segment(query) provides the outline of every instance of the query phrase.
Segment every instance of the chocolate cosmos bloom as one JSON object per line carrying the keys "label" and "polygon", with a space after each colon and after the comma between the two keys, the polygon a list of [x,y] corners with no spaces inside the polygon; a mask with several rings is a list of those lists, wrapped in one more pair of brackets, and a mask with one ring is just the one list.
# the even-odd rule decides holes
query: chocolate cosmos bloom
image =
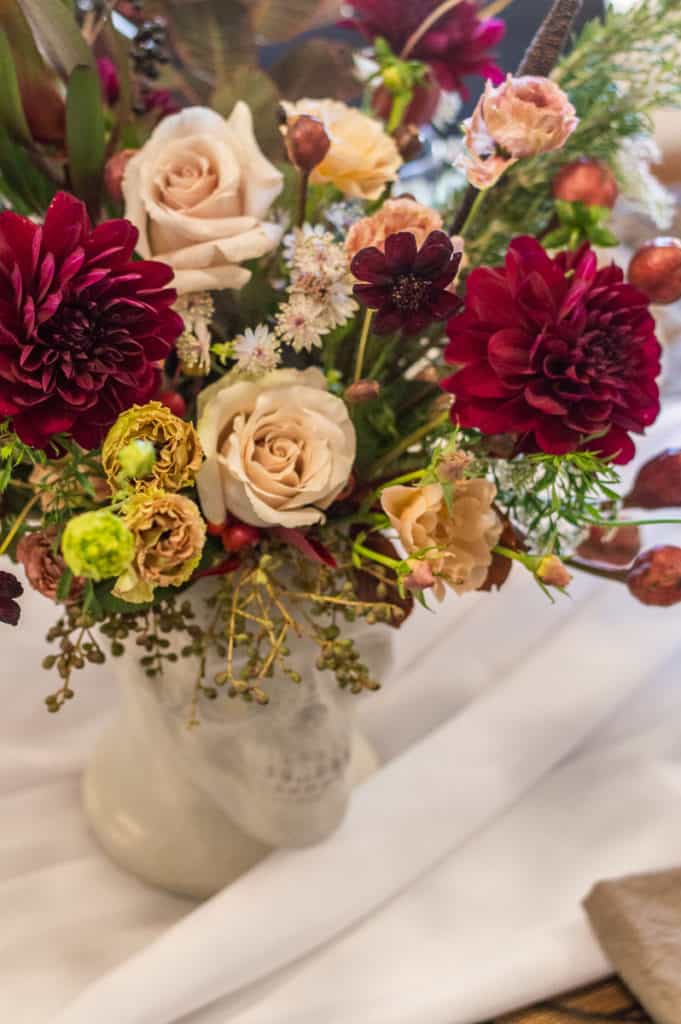
{"label": "chocolate cosmos bloom", "polygon": [[23,587],[12,573],[4,571],[0,571],[0,622],[15,626],[17,625],[20,617],[20,608],[15,599],[23,594]]}
{"label": "chocolate cosmos bloom", "polygon": [[353,258],[351,272],[361,282],[354,287],[355,298],[364,306],[377,311],[373,324],[374,334],[388,334],[403,330],[407,334],[416,334],[436,322],[452,316],[461,306],[461,300],[452,292],[447,290],[457,273],[462,257],[461,252],[455,252],[450,238],[442,231],[430,232],[420,250],[413,234],[409,232],[399,232],[388,237],[385,243],[385,253],[373,246],[362,250]]}
{"label": "chocolate cosmos bloom", "polygon": [[43,227],[10,211],[0,214],[0,417],[11,417],[14,430],[26,444],[43,449],[56,433],[67,432],[85,449],[96,447],[121,412],[152,397],[161,378],[156,363],[165,358],[184,327],[181,318],[170,308],[177,294],[168,287],[173,271],[161,262],[132,261],[138,231],[125,219],[110,220],[92,228],[83,203],[67,193],[59,193],[50,205]]}
{"label": "chocolate cosmos bloom", "polygon": [[[475,3],[464,0],[439,17],[409,52],[409,57],[429,65],[441,87],[446,90],[459,92],[464,99],[470,94],[463,81],[466,76],[477,75],[491,79],[495,85],[504,80],[504,75],[494,61],[490,51],[504,36],[505,26],[503,21],[491,18],[483,20],[479,17]],[[372,42],[379,36],[388,41],[394,53],[400,55],[411,38],[423,24],[442,4],[442,0],[353,0],[354,18],[344,24],[360,31],[365,38]]]}
{"label": "chocolate cosmos bloom", "polygon": [[636,451],[630,433],[640,433],[655,421],[660,409],[657,379],[660,368],[660,349],[646,295],[625,282],[622,270],[614,264],[599,270],[596,256],[587,243],[576,252],[563,252],[551,258],[534,238],[520,237],[511,242],[504,267],[475,269],[468,278],[465,310],[448,324],[450,343],[445,353],[446,360],[460,369],[442,385],[456,397],[451,417],[463,427],[477,429],[486,434],[514,434],[517,451],[562,454],[580,449],[594,451],[619,463],[629,462]]}

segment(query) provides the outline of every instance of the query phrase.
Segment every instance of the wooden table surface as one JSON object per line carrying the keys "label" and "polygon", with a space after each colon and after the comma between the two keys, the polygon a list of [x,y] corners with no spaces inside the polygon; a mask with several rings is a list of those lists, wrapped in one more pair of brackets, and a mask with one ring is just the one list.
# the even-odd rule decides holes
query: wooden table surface
{"label": "wooden table surface", "polygon": [[622,1022],[642,1024],[654,1024],[635,999],[617,979],[610,980],[565,996],[555,998],[529,1010],[517,1012],[492,1021],[485,1022],[485,1024],[607,1024],[618,1024]]}

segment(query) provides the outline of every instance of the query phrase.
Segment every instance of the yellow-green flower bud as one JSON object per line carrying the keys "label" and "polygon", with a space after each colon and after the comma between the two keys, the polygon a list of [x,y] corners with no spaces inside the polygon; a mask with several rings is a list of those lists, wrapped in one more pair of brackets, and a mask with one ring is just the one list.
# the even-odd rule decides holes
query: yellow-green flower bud
{"label": "yellow-green flower bud", "polygon": [[142,480],[149,476],[156,462],[156,451],[154,446],[150,441],[142,439],[135,439],[123,447],[118,454],[118,462],[121,468],[121,472],[118,479],[119,483],[129,480]]}
{"label": "yellow-green flower bud", "polygon": [[68,567],[74,575],[98,581],[120,575],[127,569],[133,558],[135,549],[134,536],[122,520],[108,510],[98,510],[79,515],[69,521],[62,538],[62,554]]}

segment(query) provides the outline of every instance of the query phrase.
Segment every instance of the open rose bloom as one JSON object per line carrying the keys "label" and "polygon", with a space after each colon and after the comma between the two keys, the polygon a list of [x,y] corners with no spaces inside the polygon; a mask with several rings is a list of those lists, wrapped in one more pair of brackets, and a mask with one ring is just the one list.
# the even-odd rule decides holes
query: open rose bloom
{"label": "open rose bloom", "polygon": [[175,272],[174,285],[180,293],[243,287],[252,275],[241,263],[267,255],[280,241],[282,230],[267,218],[274,200],[282,190],[283,176],[263,155],[254,136],[252,114],[246,103],[238,103],[228,120],[207,108],[193,107],[164,119],[141,150],[127,164],[123,181],[126,217],[139,229],[138,251],[146,258],[153,256],[170,265]]}

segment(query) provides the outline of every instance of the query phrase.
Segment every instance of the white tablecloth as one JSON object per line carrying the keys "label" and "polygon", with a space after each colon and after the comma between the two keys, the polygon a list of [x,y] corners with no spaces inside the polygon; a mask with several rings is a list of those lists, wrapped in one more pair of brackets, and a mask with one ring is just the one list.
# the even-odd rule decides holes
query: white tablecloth
{"label": "white tablecloth", "polygon": [[[437,615],[423,613],[397,636],[397,669],[380,694],[360,698],[362,722],[387,760],[383,769],[356,792],[347,821],[334,837],[314,849],[273,855],[219,896],[199,907],[144,886],[111,865],[88,833],[79,802],[79,774],[97,735],[115,711],[116,694],[106,669],[83,673],[76,699],[58,716],[47,715],[40,702],[52,680],[40,669],[45,629],[54,615],[49,603],[27,593],[21,630],[3,629],[0,693],[0,1021],[22,1024],[247,1024],[467,1024],[608,973],[609,968],[590,932],[579,902],[597,878],[681,864],[681,611],[644,609],[621,588],[586,576],[575,583],[573,596],[552,606],[518,569],[504,592],[451,601]],[[643,457],[681,438],[681,405],[671,407],[641,448]],[[654,536],[681,541],[681,528]]]}

